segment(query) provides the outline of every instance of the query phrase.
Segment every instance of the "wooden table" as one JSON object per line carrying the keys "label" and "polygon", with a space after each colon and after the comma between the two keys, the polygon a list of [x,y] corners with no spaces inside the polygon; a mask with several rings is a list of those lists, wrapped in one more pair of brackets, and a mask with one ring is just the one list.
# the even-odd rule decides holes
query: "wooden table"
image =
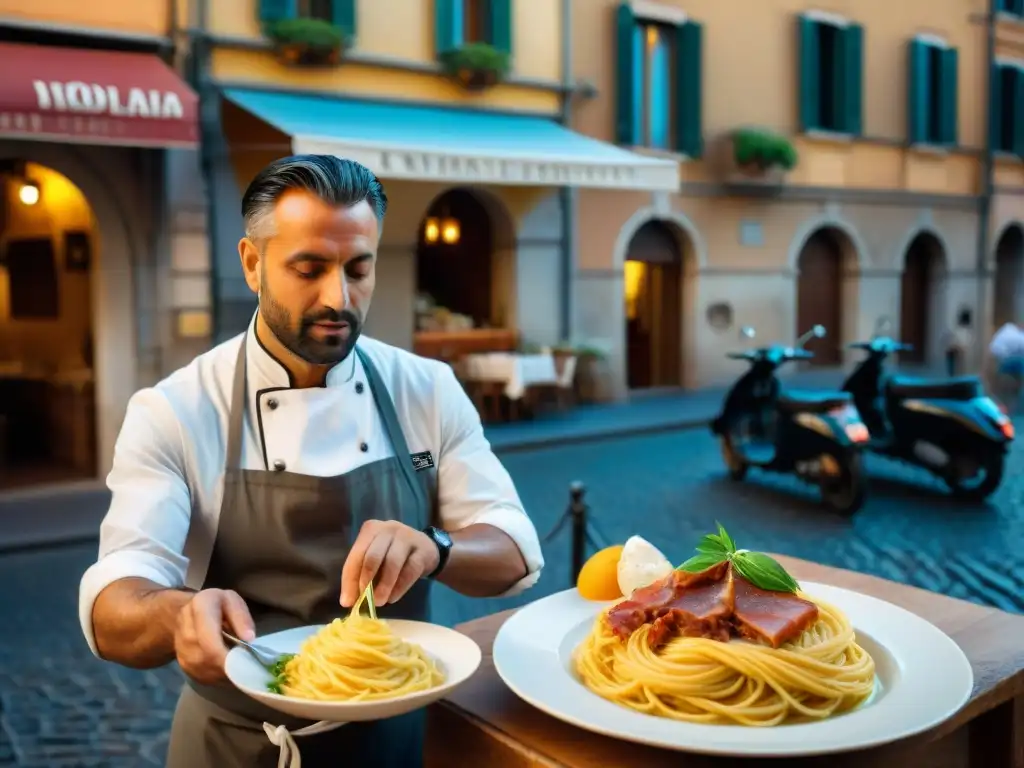
{"label": "wooden table", "polygon": [[792,558],[778,557],[796,578],[840,586],[887,600],[929,620],[952,637],[966,654],[974,669],[975,687],[970,702],[954,717],[931,732],[884,747],[842,755],[781,761],[707,757],[647,747],[594,734],[558,721],[520,700],[499,680],[490,654],[497,630],[514,612],[508,611],[461,625],[459,629],[474,638],[485,652],[480,671],[451,697],[431,708],[427,747],[427,768],[658,768],[718,768],[754,764],[873,768],[1024,768],[1024,618],[858,573],[822,566]]}

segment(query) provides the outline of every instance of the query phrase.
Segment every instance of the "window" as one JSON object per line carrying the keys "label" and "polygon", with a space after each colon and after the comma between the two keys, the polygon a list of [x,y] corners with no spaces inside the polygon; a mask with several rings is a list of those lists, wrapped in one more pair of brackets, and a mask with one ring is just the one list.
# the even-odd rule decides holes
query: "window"
{"label": "window", "polygon": [[942,146],[952,146],[957,144],[958,88],[958,57],[956,49],[949,47],[940,40],[917,38],[909,43],[908,116],[908,138],[911,144],[924,144]]}
{"label": "window", "polygon": [[1024,0],[996,0],[996,11],[998,12],[1007,13],[1019,16],[1024,15]]}
{"label": "window", "polygon": [[621,144],[679,152],[691,157],[699,157],[703,150],[702,123],[702,25],[677,14],[655,19],[636,16],[631,3],[622,3],[618,13],[618,46],[617,141]]}
{"label": "window", "polygon": [[434,0],[436,19],[436,50],[438,55],[459,48],[468,43],[486,43],[501,51],[512,54],[512,0]]}
{"label": "window", "polygon": [[860,135],[862,128],[862,66],[863,30],[861,26],[838,19],[815,16],[801,16],[800,21],[800,122],[803,131],[824,131]]}
{"label": "window", "polygon": [[1024,63],[1003,61],[995,63],[992,75],[992,147],[994,151],[1024,155],[1024,100],[1020,96],[1024,91]]}
{"label": "window", "polygon": [[298,7],[297,16],[302,17],[320,20],[333,23],[334,17],[333,0],[298,0]]}

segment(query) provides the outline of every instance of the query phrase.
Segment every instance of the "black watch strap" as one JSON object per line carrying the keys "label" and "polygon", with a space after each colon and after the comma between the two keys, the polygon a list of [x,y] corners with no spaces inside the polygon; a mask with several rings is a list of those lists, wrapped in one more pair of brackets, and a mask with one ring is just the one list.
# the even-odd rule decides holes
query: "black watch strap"
{"label": "black watch strap", "polygon": [[443,530],[433,526],[429,526],[422,531],[430,538],[438,548],[439,558],[439,562],[434,571],[427,575],[427,579],[434,579],[443,571],[449,559],[452,547],[452,540],[449,534]]}

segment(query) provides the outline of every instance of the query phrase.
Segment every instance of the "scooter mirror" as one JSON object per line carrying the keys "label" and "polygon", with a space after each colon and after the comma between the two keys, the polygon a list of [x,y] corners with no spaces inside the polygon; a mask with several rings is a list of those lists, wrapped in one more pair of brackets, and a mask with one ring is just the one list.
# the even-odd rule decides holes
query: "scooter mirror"
{"label": "scooter mirror", "polygon": [[740,331],[741,338],[747,339],[751,339],[755,338],[756,334],[756,330],[751,326],[743,326]]}
{"label": "scooter mirror", "polygon": [[823,338],[826,336],[827,332],[826,328],[822,325],[818,324],[813,327],[813,336],[816,338]]}

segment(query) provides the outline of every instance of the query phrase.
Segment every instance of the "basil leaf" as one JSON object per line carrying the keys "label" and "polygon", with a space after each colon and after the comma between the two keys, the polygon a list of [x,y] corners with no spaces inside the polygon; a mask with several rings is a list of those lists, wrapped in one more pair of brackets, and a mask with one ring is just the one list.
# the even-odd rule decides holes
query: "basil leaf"
{"label": "basil leaf", "polygon": [[712,534],[703,537],[696,548],[697,552],[701,553],[719,555],[723,558],[728,554],[728,549],[716,535]]}
{"label": "basil leaf", "polygon": [[733,565],[740,575],[762,590],[792,593],[797,592],[799,585],[781,564],[766,554],[754,552],[737,553],[732,558]]}
{"label": "basil leaf", "polygon": [[734,542],[721,524],[716,521],[716,525],[718,530],[718,536],[730,554],[735,553],[737,548]]}
{"label": "basil leaf", "polygon": [[724,553],[718,554],[705,552],[696,555],[678,566],[678,570],[694,573],[698,573],[704,571],[725,561],[727,557]]}

